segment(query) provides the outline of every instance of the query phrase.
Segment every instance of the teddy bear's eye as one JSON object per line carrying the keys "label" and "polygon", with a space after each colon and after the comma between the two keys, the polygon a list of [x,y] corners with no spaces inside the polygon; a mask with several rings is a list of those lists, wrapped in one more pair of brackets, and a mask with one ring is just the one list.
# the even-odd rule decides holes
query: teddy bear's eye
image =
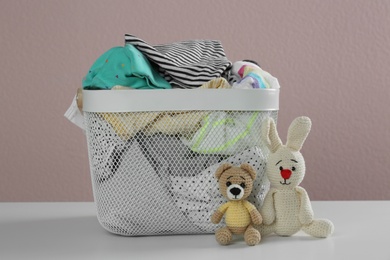
{"label": "teddy bear's eye", "polygon": [[280,165],[279,170],[282,171],[283,169],[282,165],[281,167]]}
{"label": "teddy bear's eye", "polygon": [[240,186],[245,189],[245,183],[241,183]]}
{"label": "teddy bear's eye", "polygon": [[226,186],[229,187],[232,183],[230,181],[226,183]]}
{"label": "teddy bear's eye", "polygon": [[294,171],[297,169],[294,167],[292,167],[291,170]]}

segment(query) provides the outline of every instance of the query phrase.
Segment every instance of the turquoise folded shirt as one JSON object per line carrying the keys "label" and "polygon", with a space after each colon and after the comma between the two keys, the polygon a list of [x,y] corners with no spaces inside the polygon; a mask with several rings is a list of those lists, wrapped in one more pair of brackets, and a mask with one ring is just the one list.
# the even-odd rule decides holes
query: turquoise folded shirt
{"label": "turquoise folded shirt", "polygon": [[171,85],[161,76],[160,76],[146,57],[132,45],[127,44],[123,47],[116,47],[112,48],[99,57],[94,63],[87,74],[82,81],[82,85],[84,89],[110,89],[116,85],[126,86],[137,89],[170,89]]}

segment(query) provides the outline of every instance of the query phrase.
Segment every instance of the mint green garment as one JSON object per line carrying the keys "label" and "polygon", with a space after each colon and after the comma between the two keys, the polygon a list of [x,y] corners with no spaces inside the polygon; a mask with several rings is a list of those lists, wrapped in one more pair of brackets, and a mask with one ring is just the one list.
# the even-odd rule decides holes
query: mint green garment
{"label": "mint green garment", "polygon": [[84,89],[111,89],[113,86],[118,85],[126,86],[137,89],[170,89],[171,85],[161,76],[157,72],[146,57],[132,45],[127,44],[123,47],[114,47],[107,51],[96,60],[83,80],[82,85]]}
{"label": "mint green garment", "polygon": [[201,128],[190,138],[182,137],[182,141],[194,152],[205,154],[214,154],[233,155],[251,147],[256,146],[260,135],[260,128],[263,118],[259,111],[235,112],[219,111],[215,111],[206,116],[203,120]]}

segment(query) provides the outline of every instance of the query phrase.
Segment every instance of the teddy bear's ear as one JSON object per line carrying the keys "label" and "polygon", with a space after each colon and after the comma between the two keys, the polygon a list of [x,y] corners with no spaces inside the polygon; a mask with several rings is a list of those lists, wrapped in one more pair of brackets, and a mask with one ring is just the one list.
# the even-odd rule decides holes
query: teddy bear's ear
{"label": "teddy bear's ear", "polygon": [[275,121],[271,118],[267,118],[264,123],[262,127],[262,139],[264,143],[265,143],[272,153],[276,152],[278,149],[282,144],[281,140],[279,137],[276,127]]}
{"label": "teddy bear's ear", "polygon": [[219,179],[224,171],[225,171],[231,168],[232,166],[232,165],[228,163],[223,163],[225,164],[220,165],[216,171],[215,173],[215,177],[219,180]]}
{"label": "teddy bear's ear", "polygon": [[288,130],[288,134],[287,139],[286,146],[292,149],[292,150],[299,151],[302,147],[302,146],[308,135],[311,129],[311,122],[310,118],[302,116],[295,119],[294,120],[291,124]]}
{"label": "teddy bear's ear", "polygon": [[240,168],[249,173],[253,181],[256,177],[256,172],[251,165],[250,165],[246,163],[242,164],[241,164]]}

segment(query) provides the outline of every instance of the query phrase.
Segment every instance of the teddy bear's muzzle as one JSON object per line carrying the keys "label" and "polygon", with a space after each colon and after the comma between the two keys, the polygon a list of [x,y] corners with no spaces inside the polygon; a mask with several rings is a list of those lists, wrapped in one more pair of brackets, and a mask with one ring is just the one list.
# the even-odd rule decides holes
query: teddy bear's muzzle
{"label": "teddy bear's muzzle", "polygon": [[230,186],[227,193],[229,199],[232,200],[239,200],[244,196],[244,192],[243,188],[240,185],[234,184]]}

